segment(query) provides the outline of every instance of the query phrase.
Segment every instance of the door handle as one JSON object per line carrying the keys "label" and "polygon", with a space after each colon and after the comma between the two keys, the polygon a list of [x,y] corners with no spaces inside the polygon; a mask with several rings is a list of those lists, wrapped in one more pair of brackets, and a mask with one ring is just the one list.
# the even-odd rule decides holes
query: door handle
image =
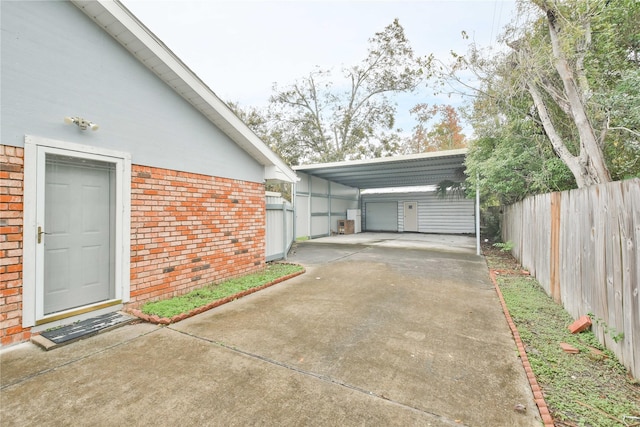
{"label": "door handle", "polygon": [[47,233],[42,230],[42,226],[38,226],[37,237],[37,242],[39,245],[42,241],[42,235],[45,234],[50,234],[48,233]]}

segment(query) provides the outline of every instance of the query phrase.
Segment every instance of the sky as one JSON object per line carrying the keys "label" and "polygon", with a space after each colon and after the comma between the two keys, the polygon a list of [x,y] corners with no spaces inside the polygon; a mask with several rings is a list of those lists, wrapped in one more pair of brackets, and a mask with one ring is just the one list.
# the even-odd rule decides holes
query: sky
{"label": "sky", "polygon": [[[515,10],[515,0],[379,0],[375,1],[363,0],[233,0],[121,0],[124,5],[161,40],[225,102],[237,102],[242,106],[262,107],[267,104],[275,83],[282,88],[307,75],[317,67],[331,70],[338,75],[342,67],[357,65],[365,58],[369,39],[398,18],[416,54],[425,56],[432,53],[445,60],[451,50],[463,53],[471,40],[484,47],[498,46],[497,38],[504,26],[512,20]],[[434,98],[430,89],[422,87],[417,94],[398,98],[398,125],[407,131],[414,125],[407,110],[419,102],[459,105],[461,101],[444,97]],[[470,40],[463,40],[462,30],[470,36]]]}

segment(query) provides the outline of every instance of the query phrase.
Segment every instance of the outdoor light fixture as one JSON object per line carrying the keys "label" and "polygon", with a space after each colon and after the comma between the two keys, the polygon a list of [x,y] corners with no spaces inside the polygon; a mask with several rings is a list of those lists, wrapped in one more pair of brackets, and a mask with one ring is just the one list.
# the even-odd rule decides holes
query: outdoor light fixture
{"label": "outdoor light fixture", "polygon": [[67,124],[76,124],[81,130],[85,130],[88,128],[92,130],[92,131],[96,131],[100,128],[99,127],[98,125],[92,122],[80,117],[65,117],[63,121]]}

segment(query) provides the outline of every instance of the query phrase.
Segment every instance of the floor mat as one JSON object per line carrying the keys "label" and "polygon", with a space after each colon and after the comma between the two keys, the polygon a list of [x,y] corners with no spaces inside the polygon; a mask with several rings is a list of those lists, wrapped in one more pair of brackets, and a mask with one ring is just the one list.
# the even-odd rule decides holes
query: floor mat
{"label": "floor mat", "polygon": [[102,315],[74,323],[70,325],[43,332],[39,335],[58,345],[67,344],[76,340],[89,337],[107,329],[126,324],[132,322],[136,318],[119,312],[115,312]]}

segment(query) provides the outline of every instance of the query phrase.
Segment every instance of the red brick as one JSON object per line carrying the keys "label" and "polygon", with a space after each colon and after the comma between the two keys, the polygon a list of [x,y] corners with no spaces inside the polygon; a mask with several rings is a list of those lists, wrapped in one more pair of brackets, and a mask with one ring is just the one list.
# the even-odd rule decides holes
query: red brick
{"label": "red brick", "polygon": [[0,290],[0,295],[4,297],[10,296],[17,295],[21,293],[21,289],[13,288],[11,289],[5,289],[1,291]]}
{"label": "red brick", "polygon": [[[4,268],[6,268],[6,273],[18,273],[22,272],[22,264],[20,263],[15,263],[17,264],[8,265]],[[3,277],[3,280],[11,281],[12,279],[7,277]]]}
{"label": "red brick", "polygon": [[608,358],[608,356],[602,351],[596,348],[592,347],[588,347],[589,350],[592,355],[598,357],[604,358]]}
{"label": "red brick", "polygon": [[10,327],[6,329],[6,335],[12,335],[20,333],[23,329],[22,326],[18,325],[16,326]]}
{"label": "red brick", "polygon": [[579,333],[586,330],[590,328],[592,324],[590,317],[586,315],[584,315],[580,317],[568,327],[569,331],[573,334]]}
{"label": "red brick", "polygon": [[567,353],[572,354],[576,354],[580,352],[580,350],[567,343],[562,342],[562,343],[559,344],[562,350]]}

